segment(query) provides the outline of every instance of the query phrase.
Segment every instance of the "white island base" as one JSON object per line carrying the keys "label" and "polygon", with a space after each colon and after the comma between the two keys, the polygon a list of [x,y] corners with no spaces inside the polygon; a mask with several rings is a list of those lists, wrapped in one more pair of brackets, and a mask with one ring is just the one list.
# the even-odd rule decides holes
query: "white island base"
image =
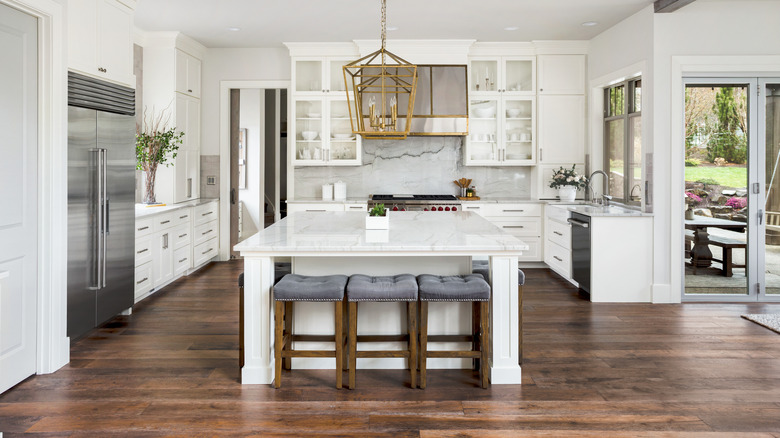
{"label": "white island base", "polygon": [[[489,367],[491,384],[521,384],[518,343],[518,303],[517,258],[528,246],[476,215],[467,212],[439,215],[413,213],[393,214],[388,242],[366,242],[363,224],[364,213],[307,213],[293,215],[236,246],[244,258],[245,268],[244,310],[245,322],[243,384],[270,384],[273,380],[273,310],[271,288],[274,276],[273,263],[275,257],[292,257],[293,272],[305,275],[359,274],[374,275],[390,275],[404,273],[450,275],[471,273],[471,256],[488,257],[491,261],[492,295],[491,303],[492,347]],[[401,303],[360,303],[358,326],[359,334],[399,334],[405,331],[405,305]],[[443,302],[430,304],[429,334],[468,334],[471,329],[471,303]],[[295,303],[295,334],[333,334],[333,303]],[[360,358],[358,368],[405,369],[406,359],[386,359]],[[293,369],[335,369],[335,359],[294,358]],[[471,368],[471,360],[431,358],[428,368]],[[404,343],[359,343],[361,349],[404,348]],[[295,349],[331,348],[329,344],[305,343],[297,342]],[[430,343],[430,349],[446,349],[459,344]]]}

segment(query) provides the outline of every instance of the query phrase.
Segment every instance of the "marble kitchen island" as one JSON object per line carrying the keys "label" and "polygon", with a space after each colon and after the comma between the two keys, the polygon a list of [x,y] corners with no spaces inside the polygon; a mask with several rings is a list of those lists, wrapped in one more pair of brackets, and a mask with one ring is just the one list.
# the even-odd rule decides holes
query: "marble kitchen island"
{"label": "marble kitchen island", "polygon": [[[245,271],[244,306],[244,345],[245,363],[242,369],[242,384],[270,384],[273,379],[273,325],[272,287],[275,259],[291,258],[293,272],[305,275],[352,274],[387,275],[404,273],[450,275],[471,273],[471,257],[487,258],[491,261],[492,295],[491,310],[492,340],[490,376],[492,384],[519,384],[521,380],[518,345],[518,258],[529,246],[472,212],[391,212],[389,230],[365,230],[365,212],[298,212],[238,244],[235,248],[244,257]],[[358,326],[361,333],[400,333],[405,324],[401,304],[389,303],[367,303],[361,309]],[[430,310],[430,333],[470,333],[471,312],[469,303],[432,303]],[[295,333],[333,334],[332,305],[321,303],[296,303]],[[404,359],[358,359],[358,368],[405,368]],[[335,359],[301,359],[293,362],[293,368],[335,368]],[[470,361],[459,359],[430,359],[429,368],[470,368]],[[380,344],[373,348],[385,348]]]}

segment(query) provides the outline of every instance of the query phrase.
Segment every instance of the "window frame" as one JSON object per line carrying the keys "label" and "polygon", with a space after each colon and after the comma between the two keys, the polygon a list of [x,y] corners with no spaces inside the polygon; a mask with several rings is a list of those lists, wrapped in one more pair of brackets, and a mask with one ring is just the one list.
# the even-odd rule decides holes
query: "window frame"
{"label": "window frame", "polygon": [[[623,120],[623,198],[612,195],[614,201],[627,205],[641,207],[642,199],[644,195],[643,187],[639,186],[640,196],[638,201],[631,200],[631,190],[637,186],[631,185],[634,179],[629,177],[635,164],[639,164],[640,172],[642,168],[641,158],[638,163],[634,162],[633,123],[638,117],[641,125],[641,94],[639,101],[639,108],[636,107],[636,91],[638,87],[641,91],[642,76],[636,76],[610,85],[604,88],[604,109],[603,114],[604,118],[603,125],[604,132],[603,147],[603,169],[609,174],[610,169],[609,142],[609,123],[618,120]],[[622,113],[611,116],[612,103],[610,96],[611,90],[623,87],[624,93]],[[602,187],[603,192],[608,183],[604,180]],[[640,149],[642,147],[640,138]]]}

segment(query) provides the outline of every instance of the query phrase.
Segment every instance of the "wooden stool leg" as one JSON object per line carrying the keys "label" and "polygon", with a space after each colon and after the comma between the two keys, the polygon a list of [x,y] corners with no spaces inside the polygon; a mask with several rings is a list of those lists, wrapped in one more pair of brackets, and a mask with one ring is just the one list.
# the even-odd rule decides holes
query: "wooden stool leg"
{"label": "wooden stool leg", "polygon": [[[480,326],[479,309],[479,302],[472,302],[472,351],[480,351],[480,340],[478,336]],[[478,372],[480,368],[480,358],[476,358],[472,360],[473,370]]]}
{"label": "wooden stool leg", "polygon": [[335,366],[336,374],[336,389],[342,389],[343,369],[343,315],[344,301],[338,301],[334,303],[335,307],[335,322],[334,333],[336,368]]}
{"label": "wooden stool leg", "polygon": [[420,301],[420,350],[419,354],[420,358],[420,368],[419,385],[420,389],[426,389],[426,379],[427,375],[426,371],[427,363],[427,343],[428,321],[428,301]]}
{"label": "wooden stool leg", "polygon": [[518,291],[518,344],[519,352],[518,350],[519,360],[518,362],[521,366],[523,359],[523,286],[519,286]]}
{"label": "wooden stool leg", "polygon": [[411,380],[411,388],[417,388],[417,361],[418,363],[417,354],[417,305],[416,301],[411,301],[407,303],[407,314],[408,332],[409,338],[408,342],[409,358],[409,365]]}
{"label": "wooden stool leg", "polygon": [[275,307],[274,324],[275,328],[274,347],[274,358],[275,364],[274,368],[275,376],[273,384],[274,388],[279,388],[281,384],[282,355],[284,339],[283,326],[285,303],[280,301],[275,301]]}
{"label": "wooden stool leg", "polygon": [[348,302],[348,308],[349,320],[348,329],[349,333],[348,337],[349,353],[349,369],[348,386],[350,390],[355,388],[356,363],[357,323],[357,302]]}
{"label": "wooden stool leg", "polygon": [[488,302],[480,302],[480,324],[481,358],[480,374],[482,387],[486,389],[488,386],[488,341],[489,343],[488,336],[488,312],[489,307]]}
{"label": "wooden stool leg", "polygon": [[344,308],[342,321],[343,327],[343,337],[344,343],[342,363],[343,367],[343,371],[348,371],[349,367],[349,346],[348,342],[349,336],[349,328],[350,326],[349,321],[348,302],[346,296],[345,297],[343,303]]}
{"label": "wooden stool leg", "polygon": [[[294,315],[293,308],[294,302],[285,302],[284,323],[284,329],[285,333],[289,336],[287,343],[285,344],[285,348],[290,351],[294,350],[292,336],[293,338],[293,325]],[[284,370],[291,370],[292,357],[288,357],[284,359]]]}

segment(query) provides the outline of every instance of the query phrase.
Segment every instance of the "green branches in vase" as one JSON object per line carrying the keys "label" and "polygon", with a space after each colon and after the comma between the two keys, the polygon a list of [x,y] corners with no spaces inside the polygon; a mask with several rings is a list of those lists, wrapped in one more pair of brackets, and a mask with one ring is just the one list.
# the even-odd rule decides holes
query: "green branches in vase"
{"label": "green branches in vase", "polygon": [[159,165],[170,166],[176,157],[178,149],[182,143],[183,132],[177,132],[175,127],[170,128],[167,126],[171,114],[164,110],[158,114],[144,112],[143,126],[136,126],[136,149],[137,169],[144,171],[145,181],[144,204],[155,204],[155,182],[156,172]]}

